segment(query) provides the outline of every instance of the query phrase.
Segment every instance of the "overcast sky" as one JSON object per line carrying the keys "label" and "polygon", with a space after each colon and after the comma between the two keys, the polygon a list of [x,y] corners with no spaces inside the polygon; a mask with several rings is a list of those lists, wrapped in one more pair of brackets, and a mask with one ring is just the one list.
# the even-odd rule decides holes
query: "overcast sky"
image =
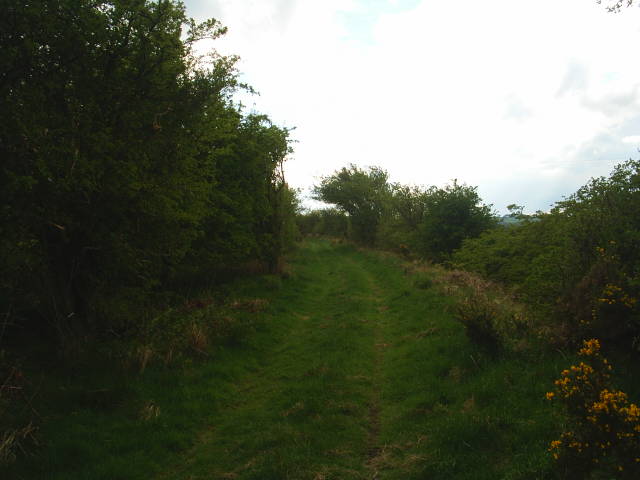
{"label": "overcast sky", "polygon": [[265,113],[281,126],[297,128],[292,135],[298,142],[285,170],[290,186],[308,189],[318,178],[350,163],[379,166],[389,171],[391,180],[407,184],[442,186],[454,179],[479,187],[480,196],[501,213],[511,202],[525,205],[525,211],[546,210],[556,201],[572,193],[593,176],[608,175],[615,163],[640,156],[640,8],[633,7],[612,15],[594,0],[222,0],[186,0],[187,14],[197,19],[216,18],[229,28],[227,36],[211,45],[222,54],[239,54],[242,78],[260,92],[260,96],[242,99],[248,109]]}

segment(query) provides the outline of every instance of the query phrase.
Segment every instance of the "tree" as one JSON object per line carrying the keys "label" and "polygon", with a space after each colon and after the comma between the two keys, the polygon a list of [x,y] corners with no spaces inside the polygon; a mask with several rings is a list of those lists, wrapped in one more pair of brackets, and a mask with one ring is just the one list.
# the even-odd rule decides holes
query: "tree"
{"label": "tree", "polygon": [[[0,79],[0,94],[4,113],[0,129],[0,155],[4,160],[0,179],[2,232],[22,247],[23,255],[36,258],[38,267],[24,273],[39,294],[38,310],[64,335],[71,323],[88,325],[100,302],[95,297],[128,291],[128,295],[154,287],[184,256],[197,232],[197,225],[202,215],[202,178],[197,171],[212,167],[189,142],[204,104],[234,82],[232,72],[218,77],[219,89],[204,86],[189,68],[186,45],[181,39],[183,25],[187,24],[183,6],[177,2],[113,1],[82,2],[55,0],[30,2],[12,2],[1,21],[2,64],[9,66]],[[215,37],[218,33],[216,23],[201,28]]]}
{"label": "tree", "polygon": [[453,184],[440,188],[432,187],[427,191],[426,204],[426,212],[419,228],[421,239],[421,248],[424,255],[437,261],[445,260],[455,250],[460,247],[464,239],[477,237],[484,231],[495,225],[496,221],[492,213],[490,205],[484,205],[477,193],[476,187],[471,187],[464,184],[458,184],[455,179]]}
{"label": "tree", "polygon": [[511,204],[507,206],[507,210],[509,211],[509,215],[507,216],[517,219],[521,219],[525,218],[525,216],[523,212],[524,210],[524,206],[515,204]]}
{"label": "tree", "polygon": [[350,227],[349,218],[344,211],[333,208],[327,209],[313,210],[300,213],[297,217],[297,221],[301,234],[306,235],[323,235],[340,238],[348,238],[350,233]]}
{"label": "tree", "polygon": [[72,0],[38,0],[31,2],[11,1],[0,18],[0,102],[4,113],[0,119],[0,233],[0,309],[38,320],[41,331],[51,324],[62,338],[73,329],[95,332],[129,330],[141,316],[137,312],[189,265],[215,265],[258,258],[272,263],[282,250],[289,203],[293,202],[282,176],[282,164],[289,150],[288,131],[272,125],[265,116],[243,115],[230,98],[239,87],[234,57],[211,56],[207,66],[194,56],[194,43],[203,38],[217,38],[226,31],[215,19],[199,24],[186,17],[183,3],[172,0],[99,0],[85,3]]}
{"label": "tree", "polygon": [[[610,4],[606,7],[609,12],[620,12],[623,7],[628,7],[632,6],[633,2],[633,0],[615,0],[611,1],[607,2]],[[602,3],[602,0],[597,0],[597,3],[600,4]]]}
{"label": "tree", "polygon": [[426,201],[428,196],[425,190],[419,187],[396,183],[390,186],[390,194],[386,211],[379,225],[378,240],[379,245],[385,248],[406,253],[410,251],[420,251],[418,235],[419,226],[423,221],[427,207]]}
{"label": "tree", "polygon": [[322,178],[320,185],[314,187],[313,193],[315,199],[335,205],[348,214],[351,219],[353,230],[356,240],[368,245],[375,244],[378,225],[383,215],[390,192],[387,172],[377,167],[370,167],[365,170],[352,164],[347,168],[343,168],[332,175]]}

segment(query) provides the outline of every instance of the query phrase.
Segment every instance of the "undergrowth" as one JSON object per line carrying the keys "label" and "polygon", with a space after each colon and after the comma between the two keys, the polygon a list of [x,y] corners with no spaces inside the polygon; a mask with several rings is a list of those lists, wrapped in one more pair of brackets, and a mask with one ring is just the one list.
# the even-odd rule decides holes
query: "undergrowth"
{"label": "undergrowth", "polygon": [[0,467],[11,464],[20,456],[28,455],[38,444],[37,432],[40,415],[32,405],[33,389],[20,366],[14,361],[9,361],[6,352],[2,351],[0,355]]}
{"label": "undergrowth", "polygon": [[[33,346],[30,350],[0,351],[0,470],[9,469],[22,478],[42,478],[42,468],[66,471],[65,464],[72,464],[74,457],[97,459],[110,450],[104,444],[91,448],[87,442],[111,442],[110,438],[119,438],[112,447],[125,451],[138,449],[118,436],[117,431],[125,429],[143,445],[150,430],[175,428],[198,421],[203,412],[189,408],[177,416],[166,403],[190,404],[190,400],[178,397],[190,389],[175,381],[165,393],[163,383],[174,377],[189,376],[189,370],[223,358],[229,350],[243,350],[263,324],[262,314],[271,303],[264,297],[278,292],[283,282],[278,276],[263,275],[237,281],[220,289],[203,293],[142,319],[136,332],[123,337],[115,336],[98,339],[78,337],[63,350],[55,351],[54,346],[45,344]],[[175,448],[180,449],[188,434],[168,433],[159,439],[176,438]],[[81,431],[91,427],[91,441]],[[151,442],[152,448],[158,448],[158,442]],[[29,466],[31,462],[39,463],[40,467]],[[167,424],[168,416],[174,417]],[[50,463],[57,467],[45,467]]]}
{"label": "undergrowth", "polygon": [[414,284],[419,288],[428,288],[433,285],[443,294],[452,298],[454,302],[451,308],[455,319],[463,325],[470,341],[490,354],[496,354],[503,350],[518,351],[530,350],[535,345],[536,327],[530,310],[516,300],[514,296],[496,284],[470,272],[415,261],[404,266],[405,270],[414,276]]}
{"label": "undergrowth", "polygon": [[[117,363],[109,356],[73,367],[52,365],[39,380],[42,384],[35,405],[45,419],[39,437],[47,441],[29,459],[21,458],[10,467],[8,478],[95,479],[195,479],[214,478],[316,480],[377,478],[387,480],[450,479],[474,480],[502,478],[526,480],[551,475],[553,461],[547,450],[550,441],[560,435],[558,422],[544,395],[563,361],[561,353],[535,350],[530,317],[514,299],[487,282],[463,272],[405,261],[397,256],[354,248],[349,244],[312,239],[296,254],[288,278],[268,277],[246,281],[219,295],[204,293],[155,317],[141,328],[140,340],[118,346],[123,355]],[[480,324],[499,341],[499,348],[469,333],[464,317],[470,325]],[[475,320],[482,315],[490,319],[486,326]]]}
{"label": "undergrowth", "polygon": [[217,346],[237,344],[252,333],[258,325],[256,314],[264,310],[269,304],[268,300],[261,298],[235,298],[217,303],[212,296],[187,300],[182,307],[167,310],[147,321],[141,331],[125,350],[125,365],[142,373],[150,363],[169,365],[176,362],[180,362],[189,357],[208,357]]}

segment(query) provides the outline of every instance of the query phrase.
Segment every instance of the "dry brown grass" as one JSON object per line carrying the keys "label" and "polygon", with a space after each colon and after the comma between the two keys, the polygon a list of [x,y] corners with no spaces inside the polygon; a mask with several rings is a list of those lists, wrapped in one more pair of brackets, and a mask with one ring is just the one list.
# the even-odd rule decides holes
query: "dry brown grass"
{"label": "dry brown grass", "polygon": [[161,412],[160,407],[156,405],[153,401],[149,401],[143,406],[139,413],[139,418],[144,421],[150,421],[155,419],[159,417]]}
{"label": "dry brown grass", "polygon": [[[8,361],[3,352],[0,352],[0,390],[0,466],[7,465],[15,461],[19,454],[26,455],[33,447],[38,445],[38,440],[36,434],[38,429],[33,420],[37,419],[41,420],[41,416],[34,408],[32,402],[34,396],[30,382],[26,378],[22,370]],[[22,416],[18,418],[15,412],[29,410],[31,418]]]}
{"label": "dry brown grass", "polygon": [[229,304],[230,308],[237,310],[241,310],[248,311],[252,313],[257,313],[262,311],[267,308],[269,304],[268,300],[259,298],[254,299],[240,300],[235,300]]}
{"label": "dry brown grass", "polygon": [[18,454],[27,454],[29,448],[28,445],[38,445],[36,435],[37,429],[31,421],[26,426],[16,429],[10,429],[0,433],[0,466],[9,464],[15,461]]}
{"label": "dry brown grass", "polygon": [[192,299],[186,302],[183,307],[182,310],[186,312],[190,312],[196,310],[200,310],[208,307],[214,304],[213,299],[209,298],[201,298],[199,299]]}
{"label": "dry brown grass", "polygon": [[190,327],[188,333],[189,343],[190,347],[196,352],[207,356],[207,349],[209,342],[207,334],[203,327],[197,323],[193,322]]}
{"label": "dry brown grass", "polygon": [[147,345],[142,345],[137,348],[136,355],[137,362],[139,371],[142,375],[149,364],[154,355],[154,351],[151,346]]}
{"label": "dry brown grass", "polygon": [[418,286],[426,285],[453,299],[455,304],[450,308],[457,320],[464,324],[468,334],[473,342],[482,344],[493,351],[504,347],[516,351],[523,351],[530,348],[529,336],[536,334],[532,320],[526,309],[508,292],[500,286],[473,273],[461,270],[448,268],[426,262],[412,261],[403,264],[405,274],[419,277]]}

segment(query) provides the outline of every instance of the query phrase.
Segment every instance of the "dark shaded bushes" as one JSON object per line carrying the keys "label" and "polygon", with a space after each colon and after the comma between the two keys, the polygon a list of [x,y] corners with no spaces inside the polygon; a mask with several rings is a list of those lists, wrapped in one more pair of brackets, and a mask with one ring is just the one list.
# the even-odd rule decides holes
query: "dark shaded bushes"
{"label": "dark shaded bushes", "polygon": [[617,342],[630,347],[637,347],[640,336],[640,312],[637,305],[640,292],[640,218],[636,212],[640,211],[640,161],[628,161],[616,167],[609,178],[594,179],[567,199],[560,202],[548,213],[540,213],[516,226],[497,228],[484,233],[479,238],[466,240],[452,258],[456,265],[509,285],[546,320],[555,340],[563,343],[593,336]]}
{"label": "dark shaded bushes", "polygon": [[290,152],[288,131],[272,124],[266,116],[243,114],[230,98],[239,86],[234,57],[221,57],[214,52],[207,63],[192,52],[199,38],[217,38],[226,31],[214,19],[199,25],[186,17],[182,3],[114,0],[91,2],[59,1],[9,2],[0,21],[0,61],[5,67],[0,74],[0,101],[4,109],[0,124],[0,230],[0,312],[15,326],[58,341],[77,335],[123,334],[138,331],[148,309],[157,307],[175,286],[220,281],[228,270],[246,262],[259,261],[275,272],[281,255],[296,234],[293,219],[297,205],[294,192],[286,185],[281,166]]}
{"label": "dark shaded bushes", "polygon": [[347,168],[343,168],[326,177],[314,189],[314,198],[336,206],[336,209],[318,210],[303,214],[300,219],[304,233],[345,236],[362,245],[379,247],[399,253],[406,257],[417,256],[439,262],[447,260],[453,251],[459,247],[464,239],[476,237],[496,223],[489,205],[484,205],[475,188],[455,181],[442,188],[433,186],[426,189],[389,183],[387,172],[377,167],[360,168],[352,164]]}

